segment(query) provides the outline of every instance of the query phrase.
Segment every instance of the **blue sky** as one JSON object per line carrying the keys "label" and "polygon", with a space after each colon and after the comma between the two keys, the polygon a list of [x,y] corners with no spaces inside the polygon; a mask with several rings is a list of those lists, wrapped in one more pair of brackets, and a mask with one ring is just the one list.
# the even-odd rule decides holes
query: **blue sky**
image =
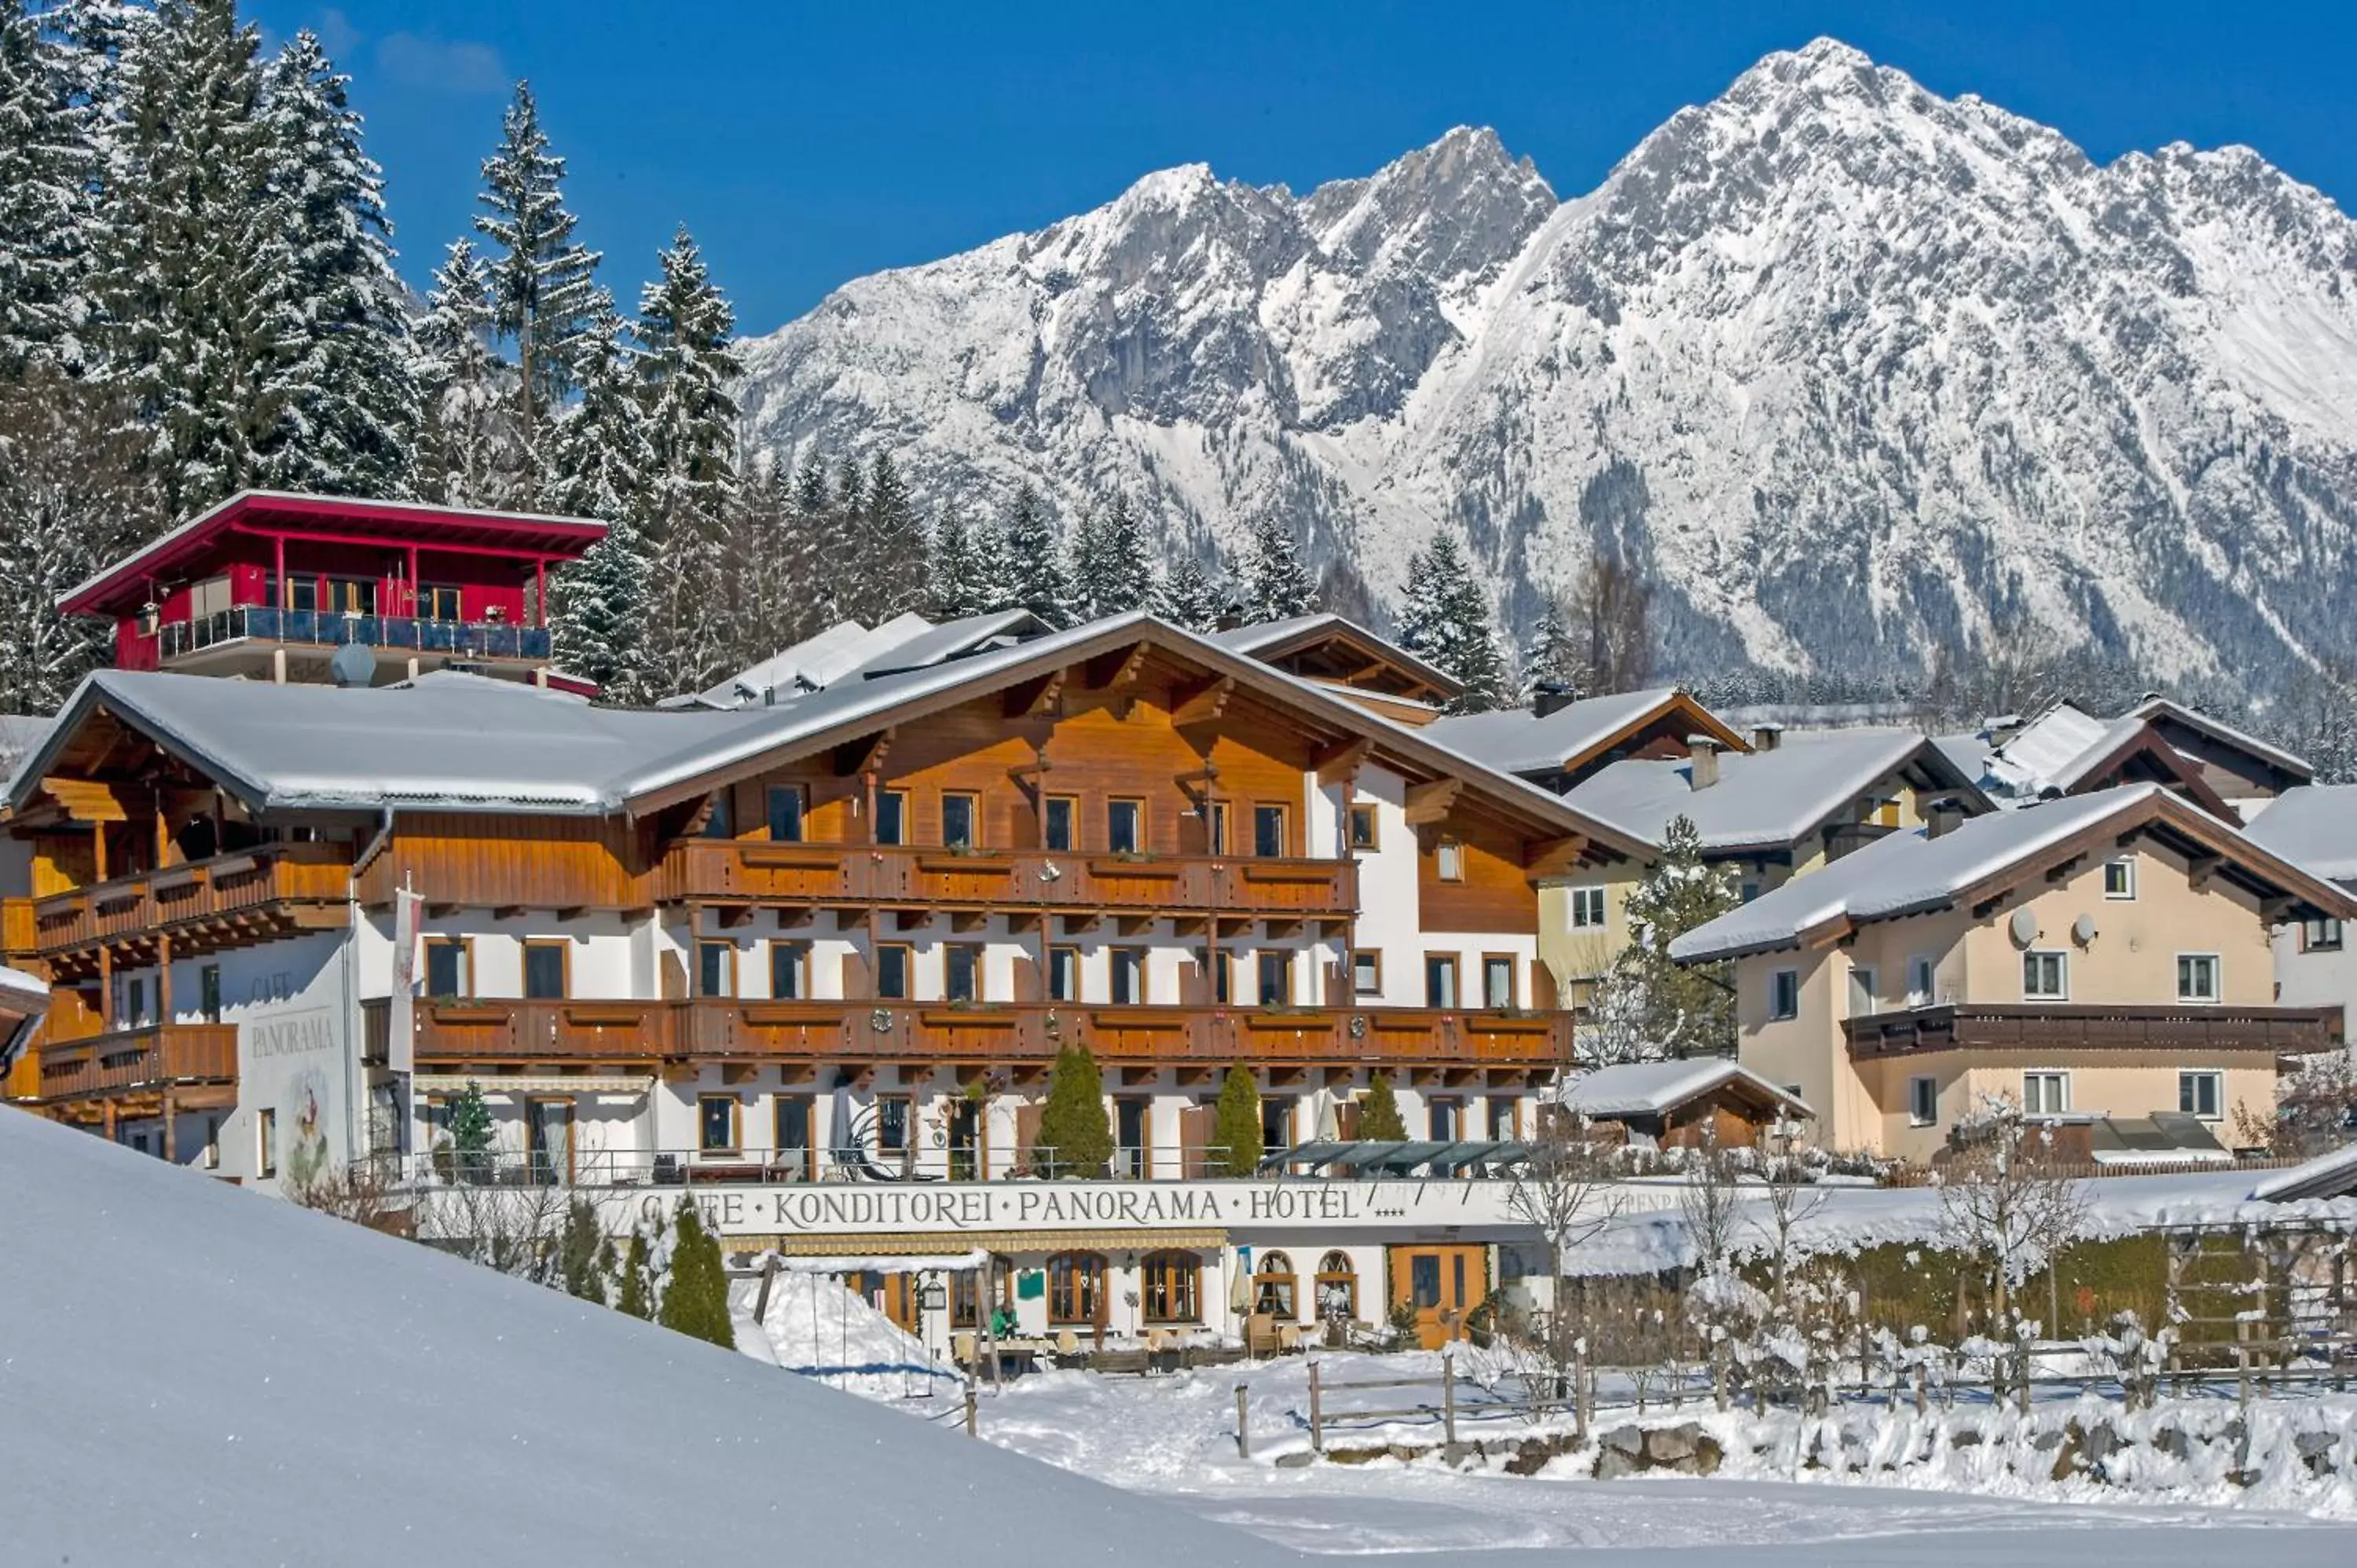
{"label": "blue sky", "polygon": [[1363,173],[1460,124],[1491,124],[1566,196],[1589,189],[1634,143],[1683,104],[1709,99],[1761,54],[1831,34],[1948,95],[1969,91],[2061,129],[2100,159],[2175,140],[2244,144],[2349,206],[2357,205],[2357,141],[2348,118],[2357,34],[2351,6],[1990,0],[1975,5],[1727,3],[1149,5],[707,5],[649,0],[245,0],[274,37],[311,25],[348,70],[387,179],[406,273],[422,280],[449,240],[468,231],[474,193],[512,79],[531,77],[557,150],[567,156],[583,238],[608,253],[603,275],[629,308],[657,250],[683,220],[703,242],[748,331],[770,330],[856,274],[930,259],[1103,203],[1149,169],[1201,160],[1224,176],[1301,188]]}

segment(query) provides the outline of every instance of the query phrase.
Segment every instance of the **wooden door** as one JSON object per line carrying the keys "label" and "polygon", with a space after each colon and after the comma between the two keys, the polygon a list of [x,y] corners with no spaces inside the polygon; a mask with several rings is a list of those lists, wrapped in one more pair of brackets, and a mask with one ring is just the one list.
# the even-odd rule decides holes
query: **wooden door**
{"label": "wooden door", "polygon": [[1465,1320],[1487,1295],[1486,1249],[1480,1245],[1432,1245],[1428,1246],[1394,1246],[1390,1252],[1391,1293],[1393,1302],[1406,1301],[1414,1305],[1418,1345],[1430,1350],[1464,1337]]}
{"label": "wooden door", "polygon": [[1217,1112],[1214,1105],[1197,1104],[1182,1108],[1179,1115],[1182,1168],[1175,1174],[1184,1179],[1198,1179],[1207,1174],[1207,1150],[1213,1137]]}

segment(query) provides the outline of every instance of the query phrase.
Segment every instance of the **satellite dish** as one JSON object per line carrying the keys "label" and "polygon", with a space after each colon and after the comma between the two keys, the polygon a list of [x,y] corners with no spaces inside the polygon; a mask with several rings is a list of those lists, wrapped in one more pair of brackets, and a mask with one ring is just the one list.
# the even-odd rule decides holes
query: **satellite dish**
{"label": "satellite dish", "polygon": [[376,657],[368,646],[359,643],[347,643],[339,647],[331,657],[329,664],[330,678],[339,687],[365,687],[371,684],[377,665]]}
{"label": "satellite dish", "polygon": [[2027,908],[2015,910],[2010,919],[2009,928],[2011,935],[2017,945],[2027,947],[2039,934],[2040,923],[2035,912]]}
{"label": "satellite dish", "polygon": [[2077,943],[2083,947],[2090,944],[2099,930],[2094,917],[2090,913],[2082,913],[2075,920],[2072,927],[2072,935]]}

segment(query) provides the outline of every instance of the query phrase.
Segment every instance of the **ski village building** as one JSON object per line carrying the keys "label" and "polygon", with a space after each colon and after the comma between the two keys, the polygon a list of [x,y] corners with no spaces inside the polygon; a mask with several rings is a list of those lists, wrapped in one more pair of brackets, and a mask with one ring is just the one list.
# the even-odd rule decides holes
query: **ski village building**
{"label": "ski village building", "polygon": [[[2176,1108],[2190,1074],[2197,1115],[2265,1097],[2276,1054],[2324,1037],[2326,1014],[2267,1005],[2266,922],[2341,918],[2348,894],[2244,842],[2224,821],[2153,788],[2001,811],[1951,753],[1916,735],[1744,736],[1674,689],[1442,719],[1452,680],[1362,628],[1328,615],[1198,637],[1139,614],[1051,632],[1024,612],[834,628],[706,690],[642,711],[596,706],[547,661],[546,575],[601,536],[597,523],[342,499],[242,495],[106,571],[65,603],[115,620],[119,668],[91,675],[53,721],[0,730],[17,757],[0,803],[0,960],[47,983],[46,1018],[26,1046],[38,986],[0,990],[8,1100],[227,1179],[280,1190],[377,1158],[426,1185],[453,1179],[451,1107],[478,1089],[492,1116],[497,1181],[597,1192],[619,1226],[694,1196],[731,1249],[846,1269],[936,1345],[1004,1306],[1025,1334],[1291,1336],[1329,1321],[1381,1324],[1403,1304],[1430,1342],[1543,1256],[1501,1178],[1575,1066],[1574,1009],[1627,932],[1620,906],[1681,814],[1754,901],[1694,938],[1693,955],[1738,957],[1741,1062],[1600,1074],[1574,1107],[1645,1140],[1778,1135],[1926,1156],[1984,1082],[2127,1115]],[[1103,1176],[1067,1179],[1038,1135],[1053,1062],[1076,1044],[1094,1056],[1116,1149]],[[1214,1101],[1237,1064],[1260,1092],[1263,1175],[1218,1179]],[[2019,919],[2031,951],[2068,954],[2068,992],[2022,1008]],[[1361,1100],[1379,1073],[1394,1090],[1407,1142],[1361,1138]],[[2135,900],[2095,895],[2125,864]]]}

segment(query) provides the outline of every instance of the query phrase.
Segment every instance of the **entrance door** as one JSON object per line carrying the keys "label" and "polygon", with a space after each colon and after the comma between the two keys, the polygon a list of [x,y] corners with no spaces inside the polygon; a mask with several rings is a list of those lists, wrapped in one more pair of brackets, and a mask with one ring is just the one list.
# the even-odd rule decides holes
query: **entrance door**
{"label": "entrance door", "polygon": [[1452,1339],[1463,1338],[1465,1319],[1486,1296],[1486,1249],[1479,1245],[1438,1245],[1431,1246],[1398,1246],[1391,1249],[1391,1285],[1393,1301],[1405,1300],[1413,1305],[1418,1343],[1424,1348],[1437,1348]]}
{"label": "entrance door", "polygon": [[982,1176],[984,1117],[982,1101],[961,1094],[949,1102],[947,1135],[950,1175],[952,1180],[975,1180]]}
{"label": "entrance door", "polygon": [[1144,1179],[1152,1175],[1151,1148],[1151,1100],[1142,1097],[1123,1096],[1115,1099],[1115,1147],[1112,1172],[1116,1177]]}
{"label": "entrance door", "polygon": [[573,1181],[573,1131],[574,1105],[570,1101],[537,1100],[528,1102],[526,1122],[530,1164],[534,1180],[543,1185]]}

